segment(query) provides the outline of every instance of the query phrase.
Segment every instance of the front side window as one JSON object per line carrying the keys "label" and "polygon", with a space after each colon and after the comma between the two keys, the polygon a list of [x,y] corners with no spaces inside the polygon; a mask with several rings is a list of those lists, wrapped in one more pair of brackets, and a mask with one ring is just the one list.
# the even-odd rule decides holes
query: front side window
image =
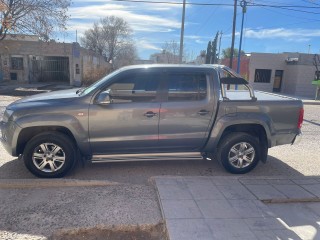
{"label": "front side window", "polygon": [[168,79],[168,101],[197,101],[205,99],[207,96],[207,84],[206,75],[202,73],[188,74],[190,73],[184,73],[178,74],[169,74]]}
{"label": "front side window", "polygon": [[255,71],[255,75],[254,82],[263,83],[270,83],[271,79],[271,71],[273,70],[269,69],[256,69]]}
{"label": "front side window", "polygon": [[14,70],[22,70],[23,68],[23,58],[21,57],[12,57],[11,60],[11,69]]}
{"label": "front side window", "polygon": [[141,102],[156,102],[157,91],[159,83],[159,77],[155,74],[134,74],[123,78],[119,80],[112,84],[108,87],[110,96],[113,103],[120,103]]}

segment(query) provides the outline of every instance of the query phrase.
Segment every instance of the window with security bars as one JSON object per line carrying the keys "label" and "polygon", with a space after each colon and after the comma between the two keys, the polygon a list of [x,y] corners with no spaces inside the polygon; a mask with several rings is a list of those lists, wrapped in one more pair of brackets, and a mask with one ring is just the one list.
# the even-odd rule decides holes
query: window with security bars
{"label": "window with security bars", "polygon": [[11,69],[14,70],[22,70],[23,68],[23,58],[21,57],[12,57],[11,60]]}
{"label": "window with security bars", "polygon": [[255,75],[254,82],[261,83],[270,83],[271,81],[271,74],[272,70],[270,69],[256,69],[255,71]]}

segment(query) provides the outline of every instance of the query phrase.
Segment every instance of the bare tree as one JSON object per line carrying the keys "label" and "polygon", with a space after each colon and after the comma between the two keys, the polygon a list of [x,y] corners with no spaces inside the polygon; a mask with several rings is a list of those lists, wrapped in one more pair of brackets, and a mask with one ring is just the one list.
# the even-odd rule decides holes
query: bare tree
{"label": "bare tree", "polygon": [[[92,50],[96,52],[105,56],[109,62],[113,62],[115,66],[124,66],[119,62],[125,63],[128,65],[133,63],[133,57],[136,57],[136,52],[133,41],[131,37],[132,31],[129,25],[126,21],[121,18],[113,16],[108,16],[95,23],[92,29],[85,31],[84,36],[80,39],[81,45],[88,49]],[[114,62],[118,61],[118,63]]]}
{"label": "bare tree", "polygon": [[175,64],[179,63],[179,45],[173,40],[169,41],[170,42],[167,41],[165,42],[162,47],[162,51],[159,53],[155,53],[151,55],[150,56],[150,60],[152,60],[157,63],[162,63]]}
{"label": "bare tree", "polygon": [[42,39],[48,41],[50,37],[55,29],[65,29],[68,18],[67,11],[70,4],[70,0],[0,0],[0,41],[4,39],[8,33],[30,33],[39,35]]}
{"label": "bare tree", "polygon": [[114,61],[114,67],[117,68],[124,67],[122,66],[132,65],[137,58],[138,60],[138,58],[135,46],[131,43],[127,43],[127,44],[122,47],[122,48],[118,50],[118,53],[116,58]]}
{"label": "bare tree", "polygon": [[179,61],[179,55],[178,57],[179,49],[179,45],[173,40],[172,40],[168,42],[166,41],[162,48],[163,50],[163,54],[164,54],[167,61],[167,63],[178,63]]}
{"label": "bare tree", "polygon": [[93,51],[100,54],[101,55],[105,55],[105,50],[106,40],[103,36],[102,32],[98,23],[94,23],[93,28],[85,31],[84,35],[80,40],[81,43],[84,47]]}

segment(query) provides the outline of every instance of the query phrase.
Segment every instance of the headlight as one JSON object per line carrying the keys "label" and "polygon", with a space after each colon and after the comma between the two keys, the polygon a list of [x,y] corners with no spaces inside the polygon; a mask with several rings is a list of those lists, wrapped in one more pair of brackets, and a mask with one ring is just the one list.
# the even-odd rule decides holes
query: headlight
{"label": "headlight", "polygon": [[4,113],[2,121],[4,122],[8,122],[10,117],[12,116],[13,112],[13,110],[10,110],[6,109]]}

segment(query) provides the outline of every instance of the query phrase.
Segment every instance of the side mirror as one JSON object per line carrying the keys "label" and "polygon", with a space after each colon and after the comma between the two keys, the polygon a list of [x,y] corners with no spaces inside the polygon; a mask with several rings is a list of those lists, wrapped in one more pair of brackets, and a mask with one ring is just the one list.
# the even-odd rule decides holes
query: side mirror
{"label": "side mirror", "polygon": [[96,101],[97,104],[106,105],[110,104],[112,102],[110,96],[110,91],[108,90],[106,91],[104,91],[99,94]]}

